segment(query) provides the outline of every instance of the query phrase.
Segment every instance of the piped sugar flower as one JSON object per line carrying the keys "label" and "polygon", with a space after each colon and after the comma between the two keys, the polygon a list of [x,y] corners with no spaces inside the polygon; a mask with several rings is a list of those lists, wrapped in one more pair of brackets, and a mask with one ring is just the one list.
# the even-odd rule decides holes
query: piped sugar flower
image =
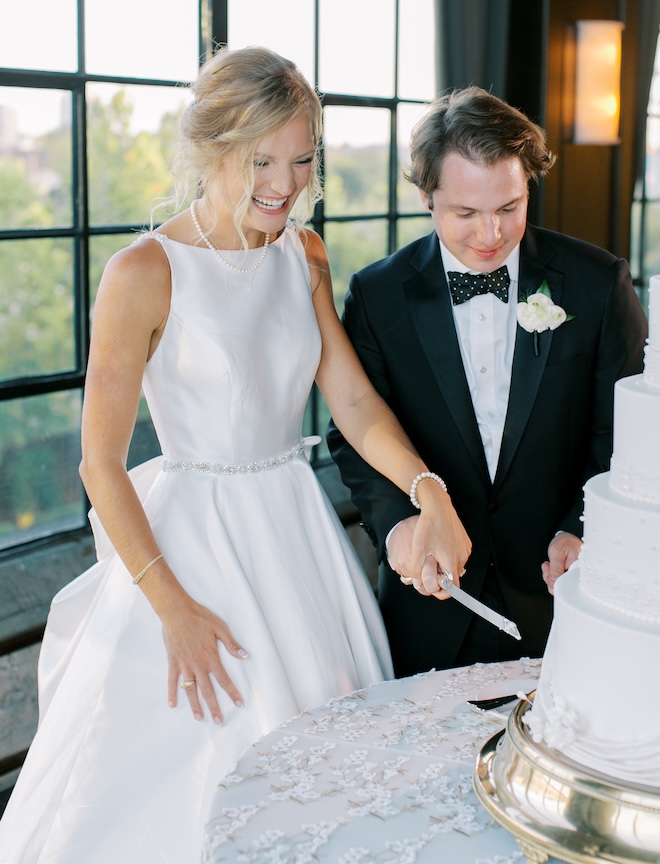
{"label": "piped sugar flower", "polygon": [[532,712],[528,711],[523,717],[523,722],[528,728],[532,738],[537,744],[542,742],[551,748],[560,751],[575,741],[579,731],[579,725],[578,716],[575,710],[567,705],[564,700],[558,699],[547,712],[547,718],[543,720]]}
{"label": "piped sugar flower", "polygon": [[521,327],[526,331],[534,334],[534,352],[538,357],[538,334],[548,330],[555,330],[566,321],[571,320],[575,317],[568,315],[562,307],[553,303],[550,288],[546,279],[536,292],[519,301],[517,305],[517,320]]}

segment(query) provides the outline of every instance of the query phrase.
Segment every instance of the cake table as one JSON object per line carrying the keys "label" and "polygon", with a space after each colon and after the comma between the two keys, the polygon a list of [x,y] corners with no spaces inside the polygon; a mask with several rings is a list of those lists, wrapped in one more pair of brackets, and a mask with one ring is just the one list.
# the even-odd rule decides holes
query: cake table
{"label": "cake table", "polygon": [[477,665],[387,682],[341,697],[291,720],[248,749],[235,768],[217,787],[204,837],[204,864],[243,862],[247,864],[475,864],[525,864],[525,855],[513,836],[499,824],[478,801],[472,785],[472,771],[481,748],[507,721],[500,712],[480,713],[466,701],[534,689],[541,661],[525,659],[515,662]]}

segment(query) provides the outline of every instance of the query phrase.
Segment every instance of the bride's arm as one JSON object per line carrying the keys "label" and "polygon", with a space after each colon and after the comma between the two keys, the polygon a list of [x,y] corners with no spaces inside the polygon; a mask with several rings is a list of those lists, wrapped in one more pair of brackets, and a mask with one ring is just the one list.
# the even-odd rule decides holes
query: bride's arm
{"label": "bride's arm", "polygon": [[[414,478],[428,469],[385,401],[377,394],[363,369],[335,311],[327,257],[321,239],[312,232],[305,232],[306,250],[312,276],[313,299],[322,338],[322,353],[317,375],[317,383],[328,405],[334,421],[346,439],[362,458],[407,494]],[[420,580],[429,594],[439,591],[436,565],[423,567],[427,556],[431,556],[440,567],[454,574],[458,582],[471,550],[471,543],[446,491],[437,482],[427,481],[417,487],[417,498],[421,506],[421,515],[414,532],[412,555],[412,575]]]}
{"label": "bride's arm", "polygon": [[[160,553],[147,518],[126,470],[127,454],[136,419],[144,367],[158,345],[168,316],[171,288],[169,264],[157,241],[143,241],[114,255],[103,274],[95,306],[82,421],[82,458],[80,473],[91,502],[114,547],[134,578]],[[161,621],[169,658],[168,702],[176,705],[179,678],[197,680],[199,686],[186,689],[194,715],[201,719],[200,692],[217,722],[222,720],[209,672],[237,703],[241,698],[225,672],[218,653],[217,640],[221,640],[232,654],[240,656],[242,651],[223,622],[208,610],[193,601],[177,580],[164,558],[158,558],[140,580],[137,590],[142,590]]]}

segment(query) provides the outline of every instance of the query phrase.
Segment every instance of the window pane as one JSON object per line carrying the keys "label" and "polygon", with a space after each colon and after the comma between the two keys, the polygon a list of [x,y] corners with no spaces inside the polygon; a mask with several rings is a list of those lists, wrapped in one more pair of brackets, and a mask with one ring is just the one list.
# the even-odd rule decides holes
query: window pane
{"label": "window pane", "polygon": [[343,308],[343,300],[352,274],[366,265],[387,256],[387,220],[381,220],[359,221],[344,223],[327,223],[325,227],[325,242],[327,246],[332,275],[335,304],[340,314]]}
{"label": "window pane", "polygon": [[67,371],[75,368],[74,339],[72,255],[72,244],[70,239],[45,238],[29,240],[0,241],[0,358],[0,375],[2,379]]}
{"label": "window pane", "polygon": [[379,214],[388,212],[389,154],[389,135],[390,111],[383,109],[328,106],[324,112],[325,174],[325,215]]}
{"label": "window pane", "polygon": [[399,49],[398,96],[405,99],[431,100],[436,96],[435,69],[436,44],[435,31],[435,0],[400,0],[399,13]]}
{"label": "window pane", "polygon": [[320,0],[319,27],[320,37],[319,60],[319,88],[324,92],[389,97],[394,96],[394,53],[395,25],[394,0]]}
{"label": "window pane", "polygon": [[630,269],[634,280],[641,276],[639,269],[640,258],[641,226],[642,206],[641,202],[633,202],[631,209],[631,238]]}
{"label": "window pane", "polygon": [[1,229],[70,226],[72,222],[71,165],[71,92],[30,88],[0,87],[0,225]]}
{"label": "window pane", "polygon": [[86,520],[82,485],[79,479],[80,445],[81,394],[78,390],[0,402],[0,548],[83,526]]}
{"label": "window pane", "polygon": [[32,0],[28,3],[14,3],[7,0],[2,4],[0,34],[0,65],[9,68],[34,69],[71,72],[77,70],[77,25],[76,0]]}
{"label": "window pane", "polygon": [[647,123],[646,175],[645,179],[646,185],[646,194],[647,198],[660,200],[660,118],[656,117],[649,117]]}
{"label": "window pane", "polygon": [[648,113],[660,113],[660,35],[659,35],[656,48],[654,72],[652,80],[648,109]]}
{"label": "window pane", "polygon": [[433,230],[433,224],[430,217],[426,217],[406,219],[400,219],[397,224],[397,248],[401,248],[411,242],[427,235]]}
{"label": "window pane", "polygon": [[426,105],[401,103],[397,108],[397,142],[400,171],[397,180],[398,212],[423,212],[423,206],[417,188],[405,178],[403,172],[408,172],[410,168],[410,140],[412,129],[427,109]]}
{"label": "window pane", "polygon": [[264,45],[297,64],[310,83],[314,84],[314,3],[307,0],[280,0],[276,3],[260,3],[257,12],[253,3],[247,3],[243,0],[228,0],[228,39],[230,48],[240,48],[252,45]]}
{"label": "window pane", "polygon": [[643,276],[648,277],[652,275],[660,274],[660,245],[657,240],[660,236],[660,203],[649,203],[646,207],[646,218],[644,244]]}
{"label": "window pane", "polygon": [[192,80],[197,72],[199,57],[199,0],[115,0],[111,3],[94,0],[85,1],[86,71],[93,74],[184,81]]}
{"label": "window pane", "polygon": [[[172,192],[170,157],[176,144],[176,132],[180,115],[190,98],[189,90],[170,87],[133,86],[119,87],[109,84],[88,84],[88,133],[90,222],[97,225],[118,224],[148,224],[152,207],[157,203],[155,199],[166,197]],[[154,217],[162,218],[162,209]]]}
{"label": "window pane", "polygon": [[320,435],[322,440],[313,450],[313,458],[316,463],[330,458],[329,448],[328,448],[325,435],[328,423],[330,419],[330,411],[325,401],[319,391],[316,413],[316,429],[314,433]]}

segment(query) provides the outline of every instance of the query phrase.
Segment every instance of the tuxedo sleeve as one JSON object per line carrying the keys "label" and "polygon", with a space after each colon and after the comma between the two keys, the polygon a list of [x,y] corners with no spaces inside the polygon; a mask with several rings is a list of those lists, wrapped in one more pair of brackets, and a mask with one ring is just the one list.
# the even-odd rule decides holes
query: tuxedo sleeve
{"label": "tuxedo sleeve", "polygon": [[[379,561],[385,557],[385,539],[392,527],[400,521],[418,512],[404,493],[365,462],[348,443],[331,419],[327,432],[327,440],[330,452],[339,469],[343,481],[350,491],[352,501],[360,512],[365,530],[377,549]],[[343,324],[363,366],[376,390],[388,403],[391,389],[383,354],[369,324],[363,301],[359,276],[355,274],[351,279],[342,318]]]}
{"label": "tuxedo sleeve", "polygon": [[[614,386],[618,379],[640,373],[643,368],[643,352],[648,330],[647,319],[634,289],[628,265],[623,259],[618,259],[610,268],[608,289],[593,368],[593,398],[591,438],[583,479],[583,483],[595,475],[609,470],[613,446],[613,420]],[[557,528],[581,537],[583,532],[581,520],[583,509],[583,494],[581,488],[574,500],[571,508]]]}

